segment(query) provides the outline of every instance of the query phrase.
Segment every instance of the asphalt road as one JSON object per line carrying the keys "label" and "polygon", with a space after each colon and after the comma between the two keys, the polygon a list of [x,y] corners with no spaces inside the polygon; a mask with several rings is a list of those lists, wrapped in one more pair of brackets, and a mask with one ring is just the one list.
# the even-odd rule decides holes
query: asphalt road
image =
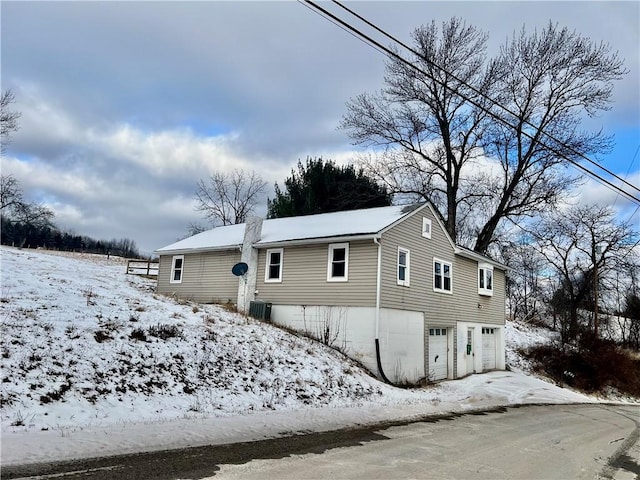
{"label": "asphalt road", "polygon": [[640,480],[640,407],[603,405],[553,405],[503,408],[488,411],[425,418],[418,422],[381,424],[374,426],[243,443],[58,463],[16,466],[2,469],[0,478],[172,479],[349,479],[438,478],[469,479],[593,479]]}

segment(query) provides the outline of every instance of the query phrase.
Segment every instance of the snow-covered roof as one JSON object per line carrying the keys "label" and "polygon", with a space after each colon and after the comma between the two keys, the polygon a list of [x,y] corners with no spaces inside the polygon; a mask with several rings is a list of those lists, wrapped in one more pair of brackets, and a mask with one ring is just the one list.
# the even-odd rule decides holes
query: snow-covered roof
{"label": "snow-covered roof", "polygon": [[329,213],[305,216],[282,218],[266,220],[263,224],[261,238],[257,245],[288,241],[341,237],[375,234],[397,221],[409,213],[412,209],[407,209],[407,205],[391,206]]}
{"label": "snow-covered roof", "polygon": [[[282,242],[370,235],[376,234],[411,212],[414,208],[407,208],[407,204],[313,215],[263,220],[261,239],[255,244],[258,246]],[[203,251],[230,248],[242,245],[244,236],[245,224],[217,227],[156,250],[158,254],[173,252]]]}
{"label": "snow-covered roof", "polygon": [[242,245],[244,236],[245,224],[233,225],[218,227],[200,233],[156,250],[157,253],[199,250],[212,250],[230,248]]}

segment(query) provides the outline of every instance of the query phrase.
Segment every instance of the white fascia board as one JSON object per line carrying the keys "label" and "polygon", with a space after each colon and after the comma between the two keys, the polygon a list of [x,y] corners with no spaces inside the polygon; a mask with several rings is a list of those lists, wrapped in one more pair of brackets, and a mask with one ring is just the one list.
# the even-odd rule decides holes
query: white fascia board
{"label": "white fascia board", "polygon": [[304,239],[269,242],[264,243],[258,242],[253,245],[256,249],[264,249],[268,248],[292,246],[316,244],[322,244],[339,243],[364,240],[371,240],[375,238],[380,239],[380,233],[373,233],[375,234],[352,235],[348,236],[328,237],[323,237]]}
{"label": "white fascia board", "polygon": [[416,208],[412,211],[401,218],[397,220],[393,223],[384,228],[380,233],[384,233],[392,228],[399,223],[400,223],[416,214],[426,208],[428,208],[436,222],[444,234],[448,242],[451,246],[455,253],[457,247],[454,242],[451,238],[444,225],[439,214],[435,211],[433,206],[430,201],[426,201],[424,204]]}
{"label": "white fascia board", "polygon": [[490,258],[476,252],[463,248],[456,246],[454,250],[454,253],[463,257],[477,261],[481,263],[486,263],[495,267],[496,268],[506,271],[511,270],[511,268],[501,263],[491,259]]}
{"label": "white fascia board", "polygon": [[[430,204],[426,202],[423,204],[418,206],[411,211],[405,214],[400,218],[396,220],[392,223],[383,228],[379,233],[381,234],[386,232],[400,223],[411,217],[419,212]],[[405,206],[410,208],[411,203]]]}
{"label": "white fascia board", "polygon": [[454,241],[449,234],[443,222],[441,217],[434,209],[434,208],[429,201],[427,204],[433,216],[438,224],[440,228],[444,233],[446,238],[456,254],[457,247]]}
{"label": "white fascia board", "polygon": [[221,251],[242,250],[242,244],[238,244],[236,245],[230,245],[211,247],[206,247],[186,249],[164,250],[157,250],[152,253],[159,256],[166,255],[180,255],[197,253],[201,253]]}

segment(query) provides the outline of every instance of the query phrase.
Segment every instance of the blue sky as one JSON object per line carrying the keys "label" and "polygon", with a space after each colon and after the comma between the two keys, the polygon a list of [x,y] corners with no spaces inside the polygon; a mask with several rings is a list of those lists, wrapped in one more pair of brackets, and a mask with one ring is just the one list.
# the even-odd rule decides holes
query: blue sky
{"label": "blue sky", "polygon": [[[188,223],[201,221],[192,201],[197,181],[215,171],[242,168],[256,170],[269,184],[282,183],[299,159],[317,155],[345,162],[355,158],[355,150],[345,132],[336,129],[350,97],[382,87],[383,56],[297,2],[1,2],[2,90],[11,89],[17,98],[15,109],[21,112],[20,127],[2,160],[2,174],[14,174],[28,194],[47,203],[55,211],[58,226],[98,238],[133,238],[142,251],[150,252],[184,236]],[[617,135],[615,151],[601,158],[602,164],[636,185],[640,184],[640,158],[635,154],[640,144],[640,3],[632,2],[425,2],[354,2],[347,5],[404,41],[420,23],[441,22],[455,15],[488,32],[493,51],[524,24],[528,31],[545,26],[550,20],[610,45],[622,55],[630,73],[615,86],[613,109],[585,122],[585,126]],[[614,205],[627,220],[636,206],[616,198],[616,194],[594,183],[584,186],[585,199]]]}

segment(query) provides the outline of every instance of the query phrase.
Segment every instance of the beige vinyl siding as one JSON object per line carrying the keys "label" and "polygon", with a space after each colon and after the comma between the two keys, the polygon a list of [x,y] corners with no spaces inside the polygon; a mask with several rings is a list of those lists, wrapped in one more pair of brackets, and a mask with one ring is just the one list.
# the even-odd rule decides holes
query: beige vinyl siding
{"label": "beige vinyl siding", "polygon": [[260,250],[258,264],[256,299],[282,305],[326,305],[375,307],[377,255],[377,246],[371,241],[349,242],[348,282],[327,282],[327,269],[329,244],[294,246],[284,246],[283,258],[282,283],[264,283],[265,273],[266,250]]}
{"label": "beige vinyl siding", "polygon": [[504,324],[505,320],[505,276],[504,271],[494,268],[493,273],[493,296],[486,296],[478,294],[478,262],[473,260],[458,256],[456,260],[455,268],[460,272],[458,283],[465,293],[464,295],[454,295],[459,304],[458,308],[462,316],[459,320],[482,323],[499,324]]}
{"label": "beige vinyl siding", "polygon": [[157,289],[158,293],[173,295],[190,300],[203,303],[225,303],[229,300],[236,304],[238,291],[238,279],[231,272],[233,265],[240,261],[240,253],[237,249],[224,251],[184,254],[184,265],[181,283],[170,283],[171,268],[173,255],[160,255],[159,265],[158,284]]}
{"label": "beige vinyl siding", "polygon": [[[456,307],[455,295],[446,294],[433,292],[433,256],[454,264],[455,258],[452,247],[446,235],[441,229],[428,208],[424,208],[393,227],[382,235],[382,276],[381,307],[428,312],[429,324],[433,324],[436,319],[439,326],[454,326],[456,318],[451,315],[451,309]],[[397,247],[407,248],[410,252],[410,287],[397,285]],[[430,239],[422,236],[423,216],[432,221],[432,234]],[[452,277],[454,294],[457,288],[457,277],[454,265]]]}
{"label": "beige vinyl siding", "polygon": [[[468,321],[499,324],[504,324],[505,312],[505,288],[504,271],[494,268],[494,293],[492,297],[478,295],[477,277],[478,273],[478,263],[455,254],[452,246],[438,222],[429,209],[425,208],[391,228],[382,235],[382,274],[381,307],[417,311],[424,311],[426,327],[433,326],[455,327],[457,321]],[[433,263],[435,258],[452,264],[452,293],[433,292]],[[410,250],[410,287],[397,285],[397,250],[399,246]],[[432,220],[432,234],[430,239],[422,237],[422,222],[423,216]]]}

